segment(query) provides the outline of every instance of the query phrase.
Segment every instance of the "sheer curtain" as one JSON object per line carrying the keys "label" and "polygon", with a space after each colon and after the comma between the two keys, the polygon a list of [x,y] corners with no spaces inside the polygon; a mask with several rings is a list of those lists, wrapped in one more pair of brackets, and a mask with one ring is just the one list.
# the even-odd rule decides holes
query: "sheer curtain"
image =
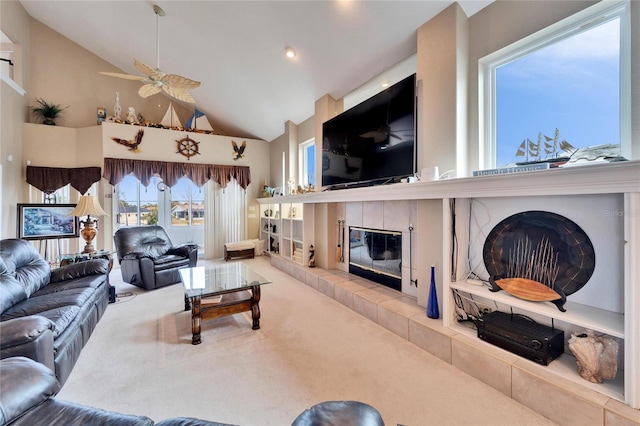
{"label": "sheer curtain", "polygon": [[247,221],[247,200],[246,192],[235,180],[231,180],[224,189],[211,179],[206,185],[205,210],[206,214],[205,221],[205,259],[223,258],[224,252],[224,244],[228,242],[240,241],[246,239]]}

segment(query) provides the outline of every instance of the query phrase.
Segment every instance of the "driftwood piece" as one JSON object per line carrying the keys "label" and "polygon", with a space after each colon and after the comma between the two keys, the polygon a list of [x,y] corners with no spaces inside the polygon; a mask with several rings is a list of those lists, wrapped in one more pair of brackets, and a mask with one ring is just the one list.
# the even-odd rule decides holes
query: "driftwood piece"
{"label": "driftwood piece", "polygon": [[558,293],[547,286],[539,282],[524,278],[506,278],[502,279],[496,280],[496,284],[501,288],[511,294],[521,299],[533,301],[550,301],[559,299],[562,297]]}

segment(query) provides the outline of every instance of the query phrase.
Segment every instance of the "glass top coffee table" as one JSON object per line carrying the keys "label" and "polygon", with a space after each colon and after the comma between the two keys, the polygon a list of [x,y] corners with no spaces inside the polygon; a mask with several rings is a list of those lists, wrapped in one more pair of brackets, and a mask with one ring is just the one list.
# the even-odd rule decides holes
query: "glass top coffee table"
{"label": "glass top coffee table", "polygon": [[259,306],[260,296],[260,285],[272,283],[254,271],[248,266],[241,262],[230,263],[179,269],[185,292],[185,310],[191,309],[192,317],[192,344],[196,345],[201,343],[201,321],[217,318],[251,310],[253,323],[252,329],[256,330],[260,328],[259,324],[260,314]]}

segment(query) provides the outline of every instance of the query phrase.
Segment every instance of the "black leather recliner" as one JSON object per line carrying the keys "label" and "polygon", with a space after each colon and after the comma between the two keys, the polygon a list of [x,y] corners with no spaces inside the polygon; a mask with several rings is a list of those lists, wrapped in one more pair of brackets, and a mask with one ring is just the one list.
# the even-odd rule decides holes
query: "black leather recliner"
{"label": "black leather recliner", "polygon": [[162,287],[180,282],[179,268],[195,267],[197,262],[197,245],[193,244],[173,245],[164,228],[160,226],[139,226],[118,229],[114,235],[114,240],[123,280],[128,283],[149,290]]}

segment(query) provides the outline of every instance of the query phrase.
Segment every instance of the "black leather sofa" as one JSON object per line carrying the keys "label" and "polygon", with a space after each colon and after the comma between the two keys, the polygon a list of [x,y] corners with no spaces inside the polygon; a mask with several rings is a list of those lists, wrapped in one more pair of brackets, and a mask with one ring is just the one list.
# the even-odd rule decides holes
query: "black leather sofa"
{"label": "black leather sofa", "polygon": [[[0,360],[0,426],[86,426],[143,426],[154,425],[153,420],[147,416],[124,414],[78,404],[54,398],[60,387],[52,372],[42,365],[24,357],[17,357]],[[292,426],[384,426],[384,422],[379,412],[371,406],[357,401],[328,401],[317,404],[303,412],[293,421]],[[230,426],[232,425],[187,417],[175,417],[155,423],[160,426]]]}
{"label": "black leather sofa", "polygon": [[160,226],[140,226],[119,228],[114,235],[114,240],[123,280],[128,283],[149,290],[162,287],[180,282],[179,268],[195,267],[197,263],[197,245],[191,244],[185,244],[174,247],[164,228]]}
{"label": "black leather sofa", "polygon": [[23,426],[126,426],[146,426],[156,424],[162,426],[229,426],[225,424],[192,418],[178,417],[164,420],[156,423],[149,417],[138,415],[123,414],[61,400],[53,397],[60,390],[60,385],[51,370],[23,356],[0,360],[0,425]]}
{"label": "black leather sofa", "polygon": [[63,385],[109,303],[108,260],[96,259],[52,269],[29,241],[17,239],[4,239],[0,244],[0,358],[23,356],[44,364],[54,372],[59,382]]}

